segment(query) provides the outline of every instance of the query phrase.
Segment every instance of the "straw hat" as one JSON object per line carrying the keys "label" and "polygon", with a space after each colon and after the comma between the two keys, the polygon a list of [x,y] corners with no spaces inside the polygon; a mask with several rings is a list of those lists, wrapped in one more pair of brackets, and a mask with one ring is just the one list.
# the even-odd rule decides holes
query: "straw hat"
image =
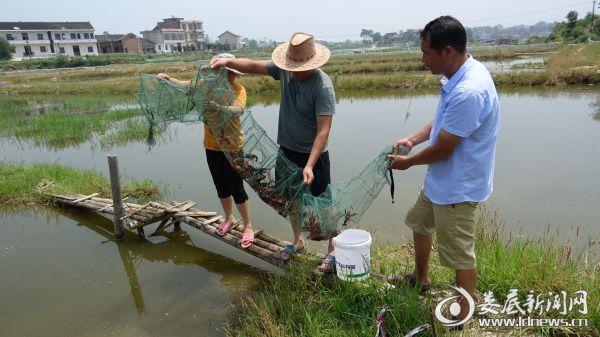
{"label": "straw hat", "polygon": [[315,42],[314,36],[304,33],[297,32],[293,34],[289,42],[284,43],[278,46],[272,53],[272,59],[275,65],[281,69],[292,71],[305,71],[318,68],[326,63],[330,56],[330,51],[327,47]]}
{"label": "straw hat", "polygon": [[[221,53],[217,55],[216,54],[215,58],[223,59],[232,58],[230,59],[234,59],[236,58],[233,54],[227,53]],[[243,73],[237,70],[228,67],[224,67],[229,71],[230,71],[239,75],[243,75]]]}

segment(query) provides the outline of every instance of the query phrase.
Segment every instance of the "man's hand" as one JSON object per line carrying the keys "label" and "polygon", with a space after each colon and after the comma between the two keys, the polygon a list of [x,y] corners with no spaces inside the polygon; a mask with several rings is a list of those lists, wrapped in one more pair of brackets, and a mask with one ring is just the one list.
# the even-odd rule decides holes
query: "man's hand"
{"label": "man's hand", "polygon": [[312,166],[308,166],[308,164],[303,170],[303,182],[308,185],[312,184],[312,183],[314,179],[313,170]]}
{"label": "man's hand", "polygon": [[405,170],[411,167],[412,165],[408,156],[396,155],[388,155],[388,158],[393,160],[389,167],[391,169],[401,170]]}
{"label": "man's hand", "polygon": [[156,75],[159,79],[169,80],[170,78],[170,76],[168,74],[164,73],[160,73]]}
{"label": "man's hand", "polygon": [[215,57],[212,58],[210,62],[210,65],[212,69],[216,69],[222,67],[227,67],[228,64],[231,59],[227,58],[219,58],[215,56]]}
{"label": "man's hand", "polygon": [[407,148],[410,151],[414,145],[412,141],[408,138],[401,138],[403,139],[398,139],[394,144],[394,148],[398,148],[399,146],[403,146]]}

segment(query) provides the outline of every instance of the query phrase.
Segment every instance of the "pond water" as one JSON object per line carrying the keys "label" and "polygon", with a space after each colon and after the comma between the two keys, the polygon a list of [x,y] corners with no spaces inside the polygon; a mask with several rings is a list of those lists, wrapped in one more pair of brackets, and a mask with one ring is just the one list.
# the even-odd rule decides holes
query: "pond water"
{"label": "pond water", "polygon": [[[184,225],[182,231],[144,240],[132,236],[118,245],[110,241],[111,221],[101,216],[53,209],[43,209],[25,212],[0,211],[0,288],[5,290],[0,298],[0,336],[7,336],[105,336],[223,335],[222,326],[236,301],[244,294],[251,294],[258,288],[265,273],[276,271],[267,264]],[[497,211],[511,232],[526,236],[543,237],[547,225],[557,228],[561,239],[570,238],[580,245],[585,245],[587,236],[599,237],[600,212],[596,206],[600,196],[600,91],[596,89],[567,91],[533,91],[501,94],[501,119],[496,161],[495,190],[485,208]],[[333,182],[353,177],[385,146],[419,128],[432,119],[438,99],[436,93],[411,97],[344,98],[339,101],[329,144]],[[201,209],[221,212],[202,147],[202,125],[172,124],[170,134],[152,148],[140,141],[113,148],[111,152],[118,155],[121,170],[126,176],[158,180],[169,189],[165,200],[196,200]],[[373,234],[376,244],[403,242],[410,233],[403,223],[404,216],[413,203],[422,185],[425,166],[395,173],[397,201],[392,205],[388,188],[383,190],[359,225]],[[3,138],[0,142],[0,160],[27,162],[57,162],[81,168],[95,168],[107,174],[106,152],[92,150],[92,142],[58,149]],[[249,193],[254,224],[269,233],[287,240],[292,238],[289,225],[253,193]],[[252,106],[254,116],[273,138],[276,133],[278,104]],[[314,249],[323,249],[324,243],[311,243]],[[573,226],[579,226],[578,237]]]}
{"label": "pond water", "polygon": [[490,72],[499,72],[520,71],[524,71],[539,70],[543,69],[543,65],[536,65],[532,68],[513,69],[513,65],[522,65],[532,63],[536,64],[540,63],[544,63],[546,59],[545,57],[531,57],[527,56],[527,57],[505,60],[483,61],[482,62]]}

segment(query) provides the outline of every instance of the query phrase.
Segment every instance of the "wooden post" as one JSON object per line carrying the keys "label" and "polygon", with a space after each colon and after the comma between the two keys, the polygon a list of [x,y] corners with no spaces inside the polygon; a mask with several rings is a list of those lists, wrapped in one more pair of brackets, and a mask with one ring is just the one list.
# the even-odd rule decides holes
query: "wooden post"
{"label": "wooden post", "polygon": [[123,221],[121,220],[123,212],[122,198],[121,191],[121,187],[117,156],[113,155],[107,155],[110,176],[112,195],[114,213],[113,211],[114,218],[113,219],[115,240],[120,241],[124,239]]}

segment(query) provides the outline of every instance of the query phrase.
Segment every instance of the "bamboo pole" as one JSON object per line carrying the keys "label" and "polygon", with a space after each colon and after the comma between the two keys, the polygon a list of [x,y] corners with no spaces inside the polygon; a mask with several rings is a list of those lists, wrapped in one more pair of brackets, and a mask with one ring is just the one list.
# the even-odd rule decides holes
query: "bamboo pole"
{"label": "bamboo pole", "polygon": [[83,208],[88,210],[95,211],[97,210],[97,206],[94,205],[90,203],[84,202],[76,204],[72,200],[66,199],[59,200],[58,198],[53,200],[60,203],[66,205],[78,208]]}
{"label": "bamboo pole", "polygon": [[140,212],[150,206],[147,204],[141,207],[142,208],[134,209],[132,212],[121,217],[120,220],[124,220],[125,218],[130,217],[135,214]]}
{"label": "bamboo pole", "polygon": [[99,193],[93,193],[93,194],[79,198],[73,202],[76,204],[83,201],[87,200],[99,195]]}
{"label": "bamboo pole", "polygon": [[[145,221],[140,221],[136,220],[130,223],[129,224],[128,226],[130,230],[142,228],[162,220],[170,218],[173,214],[165,213],[165,214],[157,215]],[[131,217],[136,218],[136,214]]]}
{"label": "bamboo pole", "polygon": [[218,214],[217,212],[213,212],[197,211],[184,211],[176,213],[181,216],[200,217],[205,217],[214,216]]}
{"label": "bamboo pole", "polygon": [[[104,211],[104,210],[109,208],[113,206],[113,203],[111,203],[106,206],[98,210],[98,212],[100,212]],[[123,202],[127,200],[130,197],[127,197],[122,200]]]}
{"label": "bamboo pole", "polygon": [[[78,204],[74,204],[73,202],[70,202],[71,205],[76,207],[79,205],[86,205],[87,208],[102,213],[114,215],[114,205],[107,205],[103,203],[97,202],[91,200],[87,200]],[[150,221],[154,218],[152,214],[134,214],[131,218],[138,221]]]}
{"label": "bamboo pole", "polygon": [[120,241],[124,239],[124,233],[123,222],[121,218],[123,214],[122,195],[117,156],[113,155],[107,155],[110,176],[112,195],[113,205],[113,220],[115,240]]}
{"label": "bamboo pole", "polygon": [[[274,253],[279,253],[283,247],[259,238],[264,229],[257,229],[255,232],[255,238],[253,244],[270,251],[272,255]],[[238,227],[244,225],[238,225],[230,228],[226,235],[231,235],[237,238],[239,244],[241,244],[241,240],[243,236],[243,230]],[[208,221],[204,221],[201,219],[194,219],[198,225],[202,224],[202,226],[215,228],[215,231],[217,227],[213,218]],[[190,217],[184,217],[176,216],[174,217],[180,219],[184,222],[187,222],[185,218],[192,218]],[[218,238],[223,238],[224,236],[219,235]],[[220,216],[217,218],[222,219]],[[193,226],[197,228],[197,226]]]}
{"label": "bamboo pole", "polygon": [[[228,244],[237,248],[239,248],[239,239],[233,235],[229,234],[225,234],[224,236],[220,236],[216,231],[216,227],[209,225],[205,225],[196,219],[189,217],[183,217],[182,221]],[[275,258],[273,252],[257,245],[253,245],[248,248],[242,250],[276,266],[283,267],[286,265],[283,262]]]}
{"label": "bamboo pole", "polygon": [[[259,239],[261,233],[262,233],[263,229],[259,229],[255,231],[255,238],[253,244],[270,251],[273,253],[279,254],[280,252],[284,247],[282,247],[264,240]],[[241,240],[243,236],[243,231],[244,230],[240,231],[236,229],[231,229],[230,233],[235,236],[241,241]]]}
{"label": "bamboo pole", "polygon": [[291,243],[287,241],[281,240],[268,234],[263,232],[258,236],[265,241],[267,241],[279,246],[283,247],[282,248],[290,244],[292,244]]}

